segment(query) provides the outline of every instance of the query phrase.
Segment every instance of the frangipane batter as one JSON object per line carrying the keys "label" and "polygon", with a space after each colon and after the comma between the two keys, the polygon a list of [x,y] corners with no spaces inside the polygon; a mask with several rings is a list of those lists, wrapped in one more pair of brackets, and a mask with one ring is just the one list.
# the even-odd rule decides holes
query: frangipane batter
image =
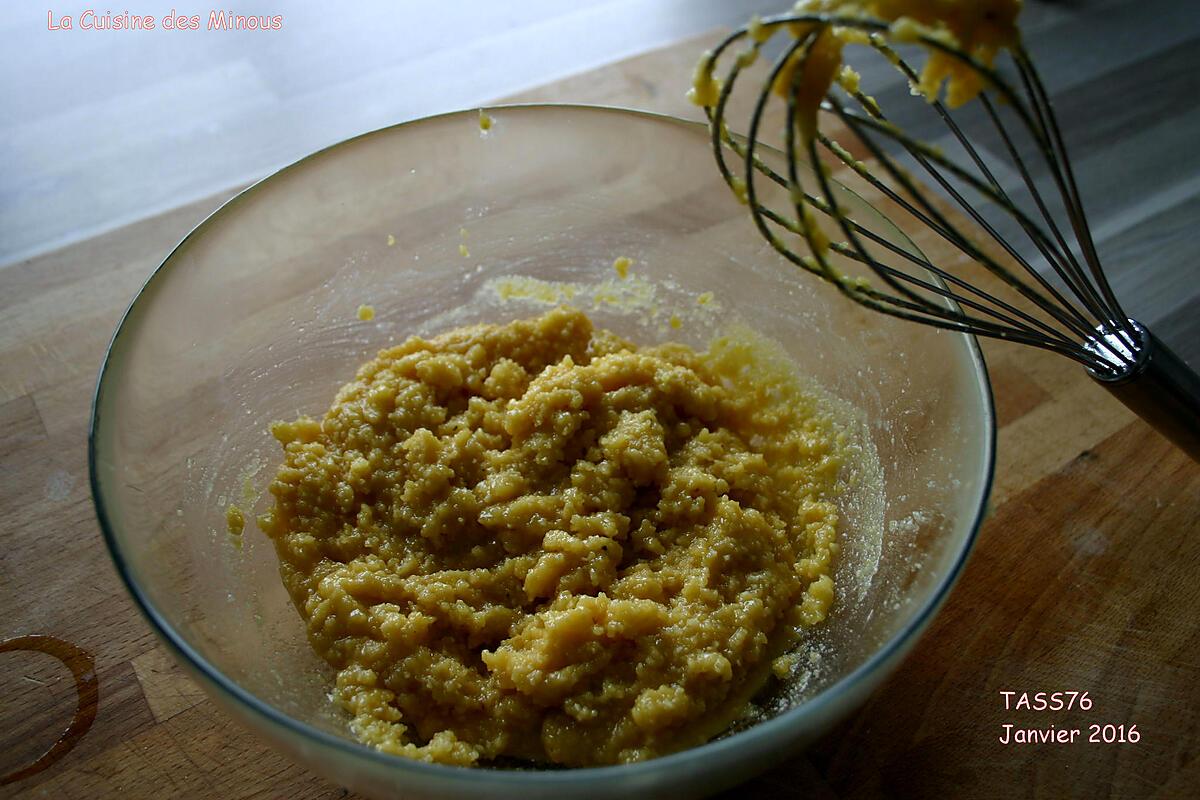
{"label": "frangipane batter", "polygon": [[468,765],[504,756],[578,766],[642,760],[701,743],[726,727],[765,678],[772,659],[796,642],[803,628],[823,620],[833,599],[832,560],[837,550],[838,515],[833,502],[845,444],[833,417],[785,370],[765,368],[747,343],[719,338],[703,354],[678,344],[638,347],[594,326],[582,311],[561,307],[535,319],[457,329],[428,340],[412,338],[362,366],[320,421],[308,418],[272,425],[286,458],[271,486],[275,506],[259,522],[276,547],[285,585],[306,622],[312,647],[337,670],[334,701],[351,714],[354,734],[380,750],[429,761]]}

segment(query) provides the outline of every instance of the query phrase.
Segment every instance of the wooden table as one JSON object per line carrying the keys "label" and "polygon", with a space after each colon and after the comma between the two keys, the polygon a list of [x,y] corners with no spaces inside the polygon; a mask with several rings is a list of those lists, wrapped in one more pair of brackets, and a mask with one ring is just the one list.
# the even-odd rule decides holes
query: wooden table
{"label": "wooden table", "polygon": [[[958,587],[907,663],[862,708],[813,749],[737,790],[736,795],[816,797],[1178,797],[1200,793],[1200,582],[1200,466],[1187,459],[1065,361],[1041,352],[985,341],[1001,428],[993,509]],[[0,796],[83,798],[152,797],[335,798],[347,793],[277,755],[220,713],[176,667],[135,610],[109,563],[92,510],[84,455],[90,396],[104,348],[121,312],[142,281],[181,236],[223,200],[227,193],[0,271],[0,637],[51,634],[94,654],[100,697],[96,722],[73,750],[39,774],[0,787]],[[74,682],[58,662],[44,655],[0,652],[0,775],[36,759],[66,725],[75,706]],[[681,96],[700,42],[688,42],[569,79],[516,98],[623,104],[695,116]],[[1090,724],[1137,725],[1137,744],[1074,743],[1005,746],[999,741],[1004,725],[1084,729]],[[1041,713],[1004,708],[1003,692],[1087,691],[1091,710]],[[917,237],[926,252],[937,256],[937,243]]]}

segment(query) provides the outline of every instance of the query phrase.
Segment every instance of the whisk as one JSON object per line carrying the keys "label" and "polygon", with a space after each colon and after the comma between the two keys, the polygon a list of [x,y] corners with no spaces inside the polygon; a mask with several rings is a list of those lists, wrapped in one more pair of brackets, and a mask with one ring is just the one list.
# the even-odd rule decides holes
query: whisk
{"label": "whisk", "polygon": [[[758,20],[732,33],[703,58],[697,69],[697,98],[708,116],[716,164],[731,189],[748,207],[761,235],[789,262],[836,285],[845,296],[873,310],[945,329],[1007,340],[1056,352],[1083,365],[1090,376],[1196,460],[1200,461],[1200,377],[1145,327],[1125,314],[1102,270],[1061,133],[1042,81],[1020,41],[1006,48],[1017,78],[1012,82],[976,50],[967,53],[953,37],[928,27],[836,12],[791,13]],[[946,268],[882,237],[838,200],[821,152],[830,154],[903,210],[998,278],[1002,292],[985,291]],[[888,119],[879,103],[859,86],[859,76],[821,52],[827,31],[877,52],[921,94],[965,158],[951,159],[940,148],[914,138]],[[902,51],[913,44],[963,76],[950,93],[976,95],[997,145],[985,154],[971,140],[935,84],[931,93]],[[738,77],[776,32],[786,27],[795,35],[776,60],[756,96],[745,137],[731,135],[725,114]],[[927,188],[896,160],[903,153],[1008,256],[1015,268],[996,259],[942,212]],[[780,94],[786,107],[782,170],[768,163],[760,137],[764,114],[773,93]],[[879,167],[871,169],[816,123],[816,102],[851,133]],[[996,221],[996,214],[1006,217],[1058,281],[1039,271]],[[1025,196],[1019,205],[999,176],[1016,174]],[[789,234],[801,236],[811,252],[800,254],[784,240]],[[828,78],[814,98],[810,67]],[[721,81],[712,78],[724,55],[728,68]],[[1035,173],[1053,188],[1043,193]],[[743,40],[748,45],[734,56],[732,47]],[[838,266],[860,270],[856,277]]]}

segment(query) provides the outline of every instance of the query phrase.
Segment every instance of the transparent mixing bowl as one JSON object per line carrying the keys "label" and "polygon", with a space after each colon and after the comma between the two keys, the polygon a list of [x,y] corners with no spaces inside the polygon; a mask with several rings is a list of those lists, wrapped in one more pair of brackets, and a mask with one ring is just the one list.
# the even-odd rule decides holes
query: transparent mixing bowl
{"label": "transparent mixing bowl", "polygon": [[[370,797],[684,796],[707,794],[739,782],[804,746],[865,699],[916,642],[963,566],[984,510],[991,479],[994,427],[987,377],[974,339],[870,314],[782,260],[761,241],[747,215],[717,176],[703,126],[643,113],[575,105],[495,108],[493,128],[484,134],[473,111],[401,124],[333,146],[281,171],[229,202],[184,239],[148,281],[115,333],[97,388],[90,440],[91,478],[97,513],[118,570],[145,616],[187,670],[227,712],[305,766]],[[468,769],[425,764],[383,754],[356,743],[328,698],[330,672],[306,644],[303,625],[281,586],[272,546],[249,521],[240,547],[226,532],[225,506],[236,502],[250,520],[269,505],[268,485],[281,451],[266,429],[272,420],[322,412],[359,363],[390,343],[464,322],[505,320],[542,313],[566,283],[580,287],[575,299],[601,324],[642,343],[675,338],[699,347],[727,325],[744,324],[781,344],[801,371],[857,410],[864,453],[853,486],[839,499],[846,525],[835,610],[809,643],[823,654],[803,681],[790,685],[786,710],[764,711],[760,722],[701,747],[638,764],[570,770]],[[618,255],[635,260],[624,304],[600,301]],[[875,232],[904,247],[916,248],[877,214]],[[518,296],[502,301],[495,287],[514,275],[556,284],[510,281]],[[357,319],[360,303],[375,307],[373,322]],[[844,193],[842,201],[861,209],[863,201]],[[683,326],[664,324],[674,312]]]}

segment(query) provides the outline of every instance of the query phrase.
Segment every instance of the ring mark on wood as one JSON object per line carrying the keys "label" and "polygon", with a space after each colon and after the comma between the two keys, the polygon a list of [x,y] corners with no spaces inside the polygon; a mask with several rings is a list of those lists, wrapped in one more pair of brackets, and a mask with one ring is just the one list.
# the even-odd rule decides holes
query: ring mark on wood
{"label": "ring mark on wood", "polygon": [[99,699],[99,683],[96,675],[93,656],[77,646],[59,638],[45,635],[29,635],[7,639],[0,643],[0,652],[12,652],[27,651],[44,653],[61,661],[71,672],[74,677],[78,700],[74,716],[66,729],[49,749],[33,762],[0,778],[0,786],[25,779],[48,768],[74,748],[91,727],[97,715]]}

